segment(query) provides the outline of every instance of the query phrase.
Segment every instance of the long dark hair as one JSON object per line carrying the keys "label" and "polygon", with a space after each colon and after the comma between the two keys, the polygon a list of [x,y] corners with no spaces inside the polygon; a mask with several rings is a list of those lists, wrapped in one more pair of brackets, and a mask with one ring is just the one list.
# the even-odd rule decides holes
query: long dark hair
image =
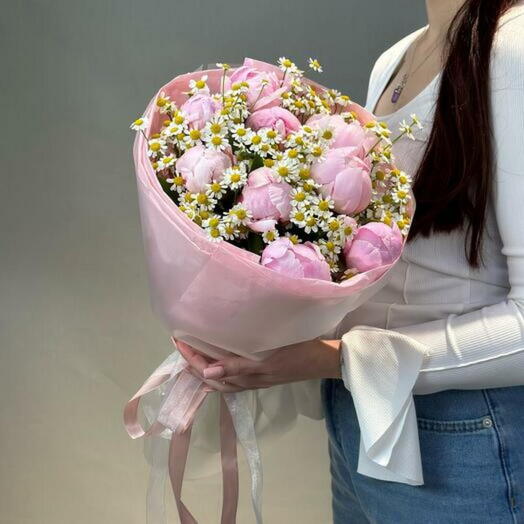
{"label": "long dark hair", "polygon": [[499,19],[518,0],[466,0],[451,23],[447,36],[446,56],[435,111],[434,122],[423,158],[416,174],[413,188],[417,205],[415,216],[409,235],[410,240],[420,235],[427,236],[432,232],[448,232],[464,227],[467,234],[465,254],[470,265],[477,268],[482,262],[482,238],[484,230],[487,206],[492,183],[494,158],[492,146],[489,86],[489,72],[491,51]]}

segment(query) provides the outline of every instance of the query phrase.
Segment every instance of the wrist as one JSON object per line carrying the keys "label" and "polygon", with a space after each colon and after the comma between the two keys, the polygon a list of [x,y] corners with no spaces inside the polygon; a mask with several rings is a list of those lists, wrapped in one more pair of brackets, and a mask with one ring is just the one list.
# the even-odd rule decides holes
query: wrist
{"label": "wrist", "polygon": [[341,351],[340,349],[341,343],[340,339],[319,340],[322,347],[323,362],[325,365],[324,373],[322,378],[327,378],[340,379],[342,375],[341,366]]}

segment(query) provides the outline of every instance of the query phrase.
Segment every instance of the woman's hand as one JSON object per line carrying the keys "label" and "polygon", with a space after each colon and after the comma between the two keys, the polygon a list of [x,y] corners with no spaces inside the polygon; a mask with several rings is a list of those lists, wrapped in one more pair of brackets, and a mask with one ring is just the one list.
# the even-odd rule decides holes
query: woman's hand
{"label": "woman's hand", "polygon": [[181,341],[176,341],[178,349],[189,364],[188,370],[194,375],[200,378],[213,390],[224,392],[235,392],[252,389],[265,388],[276,385],[311,379],[328,378],[341,378],[339,352],[340,340],[313,340],[284,347],[277,350],[269,357],[262,361],[255,361],[242,357],[236,356],[226,357],[219,360],[214,360],[204,356],[187,344]]}

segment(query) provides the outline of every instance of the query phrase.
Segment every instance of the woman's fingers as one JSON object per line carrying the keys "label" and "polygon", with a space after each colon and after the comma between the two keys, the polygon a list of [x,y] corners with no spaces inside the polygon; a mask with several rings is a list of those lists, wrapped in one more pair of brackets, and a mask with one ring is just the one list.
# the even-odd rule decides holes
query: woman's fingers
{"label": "woman's fingers", "polygon": [[203,371],[203,377],[211,379],[225,379],[229,377],[234,377],[246,375],[261,374],[265,371],[265,367],[263,362],[251,360],[243,357],[227,357],[207,366]]}
{"label": "woman's fingers", "polygon": [[211,364],[208,360],[190,346],[184,342],[176,339],[176,344],[179,351],[190,366],[194,369],[199,373],[200,378],[204,378],[203,371]]}
{"label": "woman's fingers", "polygon": [[210,390],[215,391],[219,391],[225,393],[232,393],[242,391],[246,389],[238,385],[225,382],[225,383],[212,380],[205,379],[193,368],[190,367],[186,369],[192,375],[201,380],[208,386]]}

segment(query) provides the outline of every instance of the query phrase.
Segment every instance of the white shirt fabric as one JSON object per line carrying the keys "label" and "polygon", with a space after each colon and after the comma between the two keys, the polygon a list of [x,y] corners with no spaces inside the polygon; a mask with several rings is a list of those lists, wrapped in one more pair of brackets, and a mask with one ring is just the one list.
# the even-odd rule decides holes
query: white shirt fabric
{"label": "white shirt fabric", "polygon": [[[337,335],[342,338],[342,371],[345,384],[352,394],[361,430],[361,444],[358,472],[372,477],[418,485],[423,482],[415,409],[412,394],[426,394],[449,389],[475,389],[524,385],[524,37],[524,2],[505,13],[500,22],[493,49],[490,76],[493,135],[496,164],[484,239],[485,266],[476,269],[470,268],[465,255],[465,235],[462,230],[418,238],[407,245],[386,286],[368,302],[348,315],[339,326]],[[401,169],[414,174],[423,152],[430,129],[439,83],[439,74],[417,97],[393,114],[382,117],[394,131],[402,120],[415,112],[425,126],[416,141],[400,140],[394,147],[396,162]],[[402,57],[422,28],[395,44],[378,59],[371,75],[366,108],[372,111]]]}

